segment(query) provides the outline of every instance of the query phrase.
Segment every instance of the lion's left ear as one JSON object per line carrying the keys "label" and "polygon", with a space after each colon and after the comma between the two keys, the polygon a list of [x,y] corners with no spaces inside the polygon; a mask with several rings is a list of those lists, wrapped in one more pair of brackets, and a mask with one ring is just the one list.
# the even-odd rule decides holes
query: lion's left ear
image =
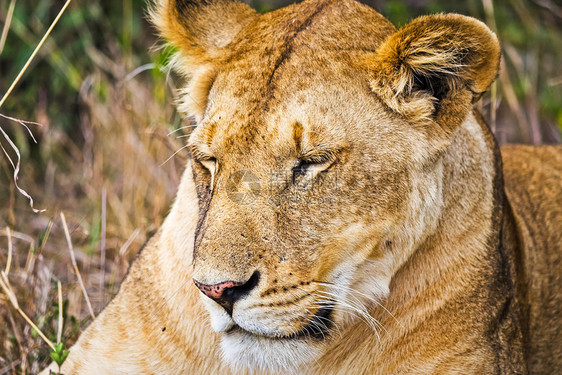
{"label": "lion's left ear", "polygon": [[448,132],[460,125],[476,100],[485,92],[497,76],[500,56],[500,47],[496,36],[485,24],[473,18],[455,14],[441,14],[420,17],[412,21],[389,37],[368,60],[367,65],[375,72],[370,86],[391,109],[414,121],[420,121],[430,119],[437,122]]}

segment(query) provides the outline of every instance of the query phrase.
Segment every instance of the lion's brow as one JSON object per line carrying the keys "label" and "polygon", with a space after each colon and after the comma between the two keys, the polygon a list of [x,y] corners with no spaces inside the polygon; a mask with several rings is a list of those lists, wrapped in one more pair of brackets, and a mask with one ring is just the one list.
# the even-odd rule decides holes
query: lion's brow
{"label": "lion's brow", "polygon": [[308,162],[313,163],[322,163],[331,160],[333,161],[341,151],[341,148],[330,145],[326,143],[322,143],[315,146],[306,149],[301,152],[300,157]]}
{"label": "lion's brow", "polygon": [[299,158],[312,159],[330,159],[336,156],[341,149],[341,148],[329,141],[325,135],[317,131],[309,129],[305,129],[303,125],[297,121],[293,123],[293,139],[296,152]]}
{"label": "lion's brow", "polygon": [[302,124],[297,121],[293,123],[293,138],[294,144],[297,154],[300,154],[302,150],[303,144],[302,145],[303,139],[303,133],[304,129]]}

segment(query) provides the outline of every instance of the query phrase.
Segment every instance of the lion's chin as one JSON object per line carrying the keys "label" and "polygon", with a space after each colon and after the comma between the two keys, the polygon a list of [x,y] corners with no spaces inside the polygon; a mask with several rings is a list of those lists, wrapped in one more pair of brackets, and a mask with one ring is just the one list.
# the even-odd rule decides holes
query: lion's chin
{"label": "lion's chin", "polygon": [[297,373],[300,366],[313,361],[320,355],[320,344],[317,340],[313,340],[301,337],[275,338],[253,334],[238,327],[234,328],[223,334],[221,341],[221,347],[224,360],[235,370],[241,370],[246,369],[252,372],[293,373]]}

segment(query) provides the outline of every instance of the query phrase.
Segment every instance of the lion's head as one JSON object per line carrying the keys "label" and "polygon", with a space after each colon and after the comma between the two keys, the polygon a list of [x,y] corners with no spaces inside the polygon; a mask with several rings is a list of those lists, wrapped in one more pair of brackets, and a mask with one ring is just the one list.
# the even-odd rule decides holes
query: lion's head
{"label": "lion's head", "polygon": [[161,0],[151,14],[162,35],[179,49],[174,65],[187,79],[180,107],[198,122],[188,142],[192,157],[187,172],[193,174],[199,202],[199,215],[193,260],[193,280],[201,291],[215,331],[221,332],[224,357],[232,364],[268,369],[311,361],[348,320],[363,319],[370,324],[367,308],[389,293],[390,280],[416,247],[436,227],[441,208],[441,155],[471,110],[473,102],[489,87],[497,72],[499,48],[495,35],[480,21],[455,14],[420,17],[398,30],[377,12],[352,0],[308,0],[261,16],[242,2],[222,0]]}

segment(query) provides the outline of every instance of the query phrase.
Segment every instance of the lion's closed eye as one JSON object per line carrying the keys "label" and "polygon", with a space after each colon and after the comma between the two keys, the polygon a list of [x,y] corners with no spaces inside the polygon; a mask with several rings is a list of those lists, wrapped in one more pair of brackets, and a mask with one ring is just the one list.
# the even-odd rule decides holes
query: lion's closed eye
{"label": "lion's closed eye", "polygon": [[213,175],[216,171],[217,167],[217,162],[215,158],[214,157],[210,157],[212,158],[199,160],[197,161]]}
{"label": "lion's closed eye", "polygon": [[300,178],[305,176],[309,178],[314,178],[318,174],[329,169],[337,160],[336,153],[331,151],[325,151],[323,152],[318,152],[306,154],[299,158],[294,167],[292,168],[293,182],[296,182]]}

